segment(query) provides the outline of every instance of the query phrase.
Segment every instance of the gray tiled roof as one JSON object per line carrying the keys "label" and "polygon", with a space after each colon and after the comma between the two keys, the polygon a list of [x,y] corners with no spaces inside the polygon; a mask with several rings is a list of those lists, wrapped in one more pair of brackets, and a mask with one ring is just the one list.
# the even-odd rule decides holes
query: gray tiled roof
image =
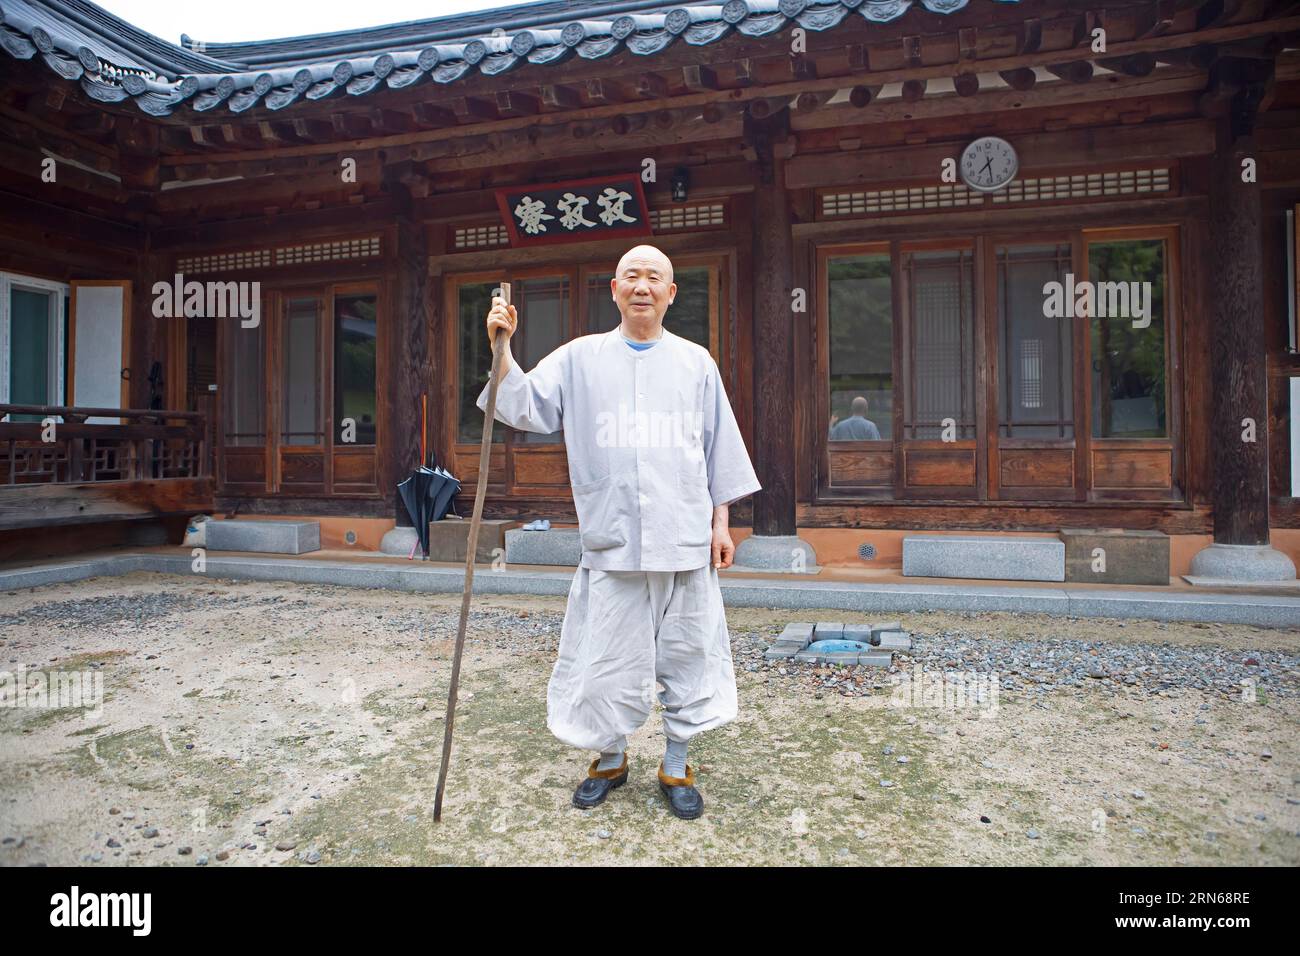
{"label": "gray tiled roof", "polygon": [[[525,63],[546,64],[572,58],[599,59],[623,50],[650,57],[673,44],[707,45],[735,32],[752,37],[765,36],[794,25],[815,31],[829,30],[851,16],[882,24],[899,18],[915,5],[943,15],[965,8],[971,0],[732,0],[671,4],[659,2],[549,2],[348,32],[248,43],[175,46],[130,25],[85,0],[0,0],[0,46],[11,57],[24,60],[39,56],[59,77],[78,82],[92,99],[117,103],[130,97],[143,112],[161,117],[184,105],[198,113],[220,110],[238,114],[260,105],[272,110],[333,95],[364,95],[381,88],[400,88],[423,82],[450,84],[474,72],[493,77]],[[1014,3],[1018,0],[975,0],[984,3]]]}

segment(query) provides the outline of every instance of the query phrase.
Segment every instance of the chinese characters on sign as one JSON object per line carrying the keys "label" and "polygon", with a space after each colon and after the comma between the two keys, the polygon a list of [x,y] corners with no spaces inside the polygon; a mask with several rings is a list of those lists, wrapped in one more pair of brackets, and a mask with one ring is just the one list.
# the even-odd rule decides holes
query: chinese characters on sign
{"label": "chinese characters on sign", "polygon": [[511,245],[515,247],[604,238],[617,235],[630,236],[652,234],[639,176],[631,175],[623,178],[602,178],[496,190],[498,205],[509,232]]}

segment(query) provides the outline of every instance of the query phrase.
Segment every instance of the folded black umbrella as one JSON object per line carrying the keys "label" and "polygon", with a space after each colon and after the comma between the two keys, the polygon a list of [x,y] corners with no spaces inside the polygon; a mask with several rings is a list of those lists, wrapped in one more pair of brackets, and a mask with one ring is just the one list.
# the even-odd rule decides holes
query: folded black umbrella
{"label": "folded black umbrella", "polygon": [[461,482],[438,466],[434,471],[446,480],[436,494],[433,509],[433,520],[442,520],[447,514],[461,488]]}
{"label": "folded black umbrella", "polygon": [[416,530],[423,558],[427,561],[429,554],[429,522],[432,518],[434,503],[437,492],[445,482],[445,478],[422,466],[414,471],[411,475],[397,486],[399,494]]}

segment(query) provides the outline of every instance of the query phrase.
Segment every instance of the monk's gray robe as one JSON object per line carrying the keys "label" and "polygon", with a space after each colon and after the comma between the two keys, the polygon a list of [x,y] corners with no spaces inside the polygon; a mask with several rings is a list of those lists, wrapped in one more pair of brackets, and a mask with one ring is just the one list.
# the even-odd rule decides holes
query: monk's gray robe
{"label": "monk's gray robe", "polygon": [[[583,554],[571,586],[558,657],[548,689],[548,727],[562,740],[580,748],[601,750],[638,728],[649,714],[659,681],[667,736],[681,741],[735,717],[736,690],[724,610],[711,554],[713,508],[759,491],[759,484],[714,361],[707,350],[665,329],[657,345],[641,352],[627,347],[619,330],[580,337],[557,348],[525,374],[514,361],[498,390],[497,419],[514,428],[541,433],[563,431]],[[486,409],[486,385],[477,406]]]}
{"label": "monk's gray robe", "polygon": [[[713,508],[759,491],[759,485],[714,360],[707,350],[665,329],[658,344],[640,353],[626,346],[618,328],[609,332],[579,337],[553,350],[526,375],[514,361],[499,387],[496,418],[517,429],[541,433],[564,431],[570,480],[581,533],[582,567],[606,570],[689,570],[710,564]],[[487,385],[478,399],[479,409],[486,409]]]}

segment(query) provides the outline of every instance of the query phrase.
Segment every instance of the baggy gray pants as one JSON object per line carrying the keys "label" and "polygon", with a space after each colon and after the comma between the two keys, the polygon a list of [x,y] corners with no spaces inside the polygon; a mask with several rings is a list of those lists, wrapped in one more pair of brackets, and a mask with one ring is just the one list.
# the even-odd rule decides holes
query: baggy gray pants
{"label": "baggy gray pants", "polygon": [[659,699],[664,708],[664,729],[668,738],[682,741],[731,721],[737,713],[737,695],[729,638],[717,571],[711,565],[688,571],[604,571],[579,567],[571,584],[558,654],[547,691],[547,728],[565,744],[589,750],[608,750],[643,724],[651,712],[657,681],[664,685]]}

